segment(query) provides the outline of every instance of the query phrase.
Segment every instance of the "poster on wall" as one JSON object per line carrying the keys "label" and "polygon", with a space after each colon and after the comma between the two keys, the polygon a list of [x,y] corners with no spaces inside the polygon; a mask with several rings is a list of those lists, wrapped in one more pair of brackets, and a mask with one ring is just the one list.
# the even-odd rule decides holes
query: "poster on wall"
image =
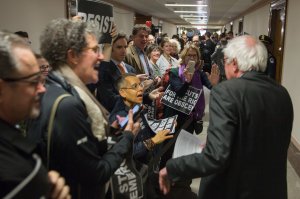
{"label": "poster on wall", "polygon": [[110,32],[112,31],[113,21],[114,21],[113,14],[113,7],[111,4],[104,2],[100,0],[69,0],[68,3],[68,7],[69,17],[76,16],[76,15],[80,16],[83,21],[90,21],[94,23],[99,31],[102,35],[100,39],[99,43],[111,43],[111,39]]}

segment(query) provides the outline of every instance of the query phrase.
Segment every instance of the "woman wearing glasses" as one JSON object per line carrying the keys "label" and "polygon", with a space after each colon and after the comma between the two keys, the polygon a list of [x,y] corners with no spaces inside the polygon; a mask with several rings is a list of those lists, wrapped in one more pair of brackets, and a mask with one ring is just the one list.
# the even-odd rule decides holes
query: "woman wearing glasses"
{"label": "woman wearing glasses", "polygon": [[[47,89],[42,98],[42,109],[40,117],[30,126],[28,134],[31,139],[39,143],[42,151],[48,161],[49,168],[58,170],[65,178],[70,187],[72,198],[78,199],[83,198],[95,199],[96,198],[105,198],[105,185],[122,162],[125,156],[131,149],[135,134],[138,130],[137,124],[133,127],[132,115],[130,110],[129,120],[122,137],[118,143],[108,151],[107,144],[108,129],[107,112],[89,91],[85,85],[91,83],[96,83],[98,80],[98,66],[104,57],[98,45],[98,31],[94,25],[80,21],[74,21],[63,19],[58,19],[50,22],[42,34],[41,39],[41,50],[42,54],[49,62],[53,69],[47,77],[45,85]],[[49,122],[49,116],[55,100],[63,94],[69,94],[59,103],[55,117],[51,137],[47,134]]]}
{"label": "woman wearing glasses", "polygon": [[206,73],[202,71],[203,60],[201,59],[201,55],[197,46],[191,45],[187,47],[182,51],[181,56],[182,62],[179,68],[170,70],[169,76],[170,80],[169,79],[170,88],[177,93],[178,96],[184,96],[190,86],[202,90],[202,91],[195,106],[190,115],[187,115],[174,109],[165,106],[165,117],[169,117],[178,114],[177,122],[178,122],[177,128],[181,127],[185,121],[192,117],[194,121],[185,129],[192,134],[195,131],[198,135],[202,130],[202,119],[204,112],[205,105],[203,87],[204,86],[210,89],[219,82],[219,71],[216,65],[214,65],[211,75],[208,77]]}
{"label": "woman wearing glasses", "polygon": [[[117,118],[124,117],[128,114],[128,110],[136,106],[142,106],[142,104],[150,104],[152,100],[156,99],[160,95],[158,91],[156,94],[153,91],[145,96],[144,95],[144,85],[135,74],[128,73],[122,75],[117,82],[117,86],[120,97],[117,101],[114,108],[110,114],[109,121],[112,122],[116,120]],[[152,158],[156,155],[161,146],[160,144],[165,141],[173,137],[173,135],[170,135],[170,130],[158,130],[154,133],[149,126],[146,118],[144,114],[148,111],[142,110],[139,115],[142,121],[141,129],[135,138],[134,143],[133,155],[134,159],[137,164],[137,167],[139,167],[140,163],[148,164]],[[158,191],[158,183],[157,174],[159,170],[157,165],[155,165],[151,168],[148,168],[148,180],[146,186],[145,194],[146,198],[160,198],[160,193],[155,191],[155,185]]]}
{"label": "woman wearing glasses", "polygon": [[[192,120],[190,124],[184,129],[192,134],[193,134],[194,130],[196,134],[201,133],[203,127],[202,118],[204,114],[205,104],[204,98],[203,85],[210,89],[219,82],[219,71],[216,65],[213,66],[211,75],[208,77],[205,72],[202,71],[203,60],[201,59],[201,55],[197,46],[191,45],[183,49],[181,56],[182,62],[179,68],[175,69],[171,69],[169,72],[169,81],[170,89],[175,92],[179,97],[183,97],[186,92],[187,92],[189,87],[191,86],[197,89],[203,89],[193,109],[189,115],[186,114],[174,109],[164,105],[164,117],[169,117],[174,115],[178,115],[177,120],[177,124],[176,129],[180,129],[184,124],[187,121],[191,118]],[[166,163],[172,156],[174,145],[162,156],[161,165],[159,166],[164,167]],[[189,187],[189,182],[185,183]],[[194,67],[193,69],[188,67]],[[189,63],[194,63],[193,65]]]}
{"label": "woman wearing glasses", "polygon": [[48,62],[43,56],[39,54],[35,54],[35,56],[37,60],[38,64],[40,68],[40,71],[43,77],[44,81],[45,81],[46,78],[51,70],[51,67]]}

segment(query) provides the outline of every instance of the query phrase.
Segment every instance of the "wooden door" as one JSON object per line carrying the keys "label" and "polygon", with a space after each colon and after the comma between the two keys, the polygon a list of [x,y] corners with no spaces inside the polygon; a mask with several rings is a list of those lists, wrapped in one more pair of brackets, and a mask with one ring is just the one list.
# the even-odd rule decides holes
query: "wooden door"
{"label": "wooden door", "polygon": [[273,41],[273,45],[272,52],[276,60],[276,81],[280,83],[281,83],[283,62],[284,43],[285,23],[286,3],[287,2],[280,0],[282,1],[277,1],[280,2],[276,4],[276,1],[271,7],[271,17],[270,32],[269,34]]}

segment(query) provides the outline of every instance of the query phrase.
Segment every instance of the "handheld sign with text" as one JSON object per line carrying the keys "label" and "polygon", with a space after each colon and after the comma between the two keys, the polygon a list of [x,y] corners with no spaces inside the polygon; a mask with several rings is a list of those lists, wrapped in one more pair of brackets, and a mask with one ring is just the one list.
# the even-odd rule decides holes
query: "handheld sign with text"
{"label": "handheld sign with text", "polygon": [[112,5],[102,1],[98,0],[78,0],[78,15],[81,16],[83,21],[90,21],[94,22],[96,26],[102,34],[99,43],[111,43],[111,38],[110,34],[112,30],[113,22],[113,7]]}
{"label": "handheld sign with text", "polygon": [[157,133],[162,130],[166,129],[170,130],[170,134],[174,133],[175,131],[175,126],[178,115],[176,115],[166,118],[158,120],[152,119],[148,119],[148,118],[147,114],[145,117],[148,124],[148,125],[154,133]]}
{"label": "handheld sign with text", "polygon": [[127,156],[123,161],[120,166],[115,172],[112,176],[110,182],[112,194],[112,198],[115,199],[123,198],[126,199],[136,199],[143,198],[143,182],[142,177],[138,171],[136,169],[133,162],[132,157]]}
{"label": "handheld sign with text", "polygon": [[198,89],[191,86],[190,85],[183,97],[181,97],[177,96],[176,92],[171,90],[170,85],[169,85],[165,91],[163,97],[162,95],[161,101],[163,104],[181,112],[185,113],[185,114],[189,115],[194,108],[202,92],[202,89]]}

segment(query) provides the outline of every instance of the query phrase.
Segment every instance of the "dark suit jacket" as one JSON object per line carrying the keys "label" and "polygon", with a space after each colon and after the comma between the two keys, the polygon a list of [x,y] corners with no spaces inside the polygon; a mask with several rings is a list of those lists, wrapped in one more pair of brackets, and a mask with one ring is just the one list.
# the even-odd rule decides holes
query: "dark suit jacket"
{"label": "dark suit jacket", "polygon": [[202,177],[199,193],[199,198],[206,199],[287,199],[286,165],[287,167],[287,152],[290,141],[293,119],[293,109],[290,97],[286,89],[262,73],[254,72],[247,72],[242,77],[222,82],[212,89],[210,100],[210,121],[206,146],[201,154],[194,154],[171,160],[167,164],[167,169],[169,177],[174,181],[190,178]]}
{"label": "dark suit jacket", "polygon": [[[96,97],[101,104],[110,112],[111,112],[119,95],[117,88],[115,87],[115,83],[117,79],[121,76],[121,74],[118,68],[113,61],[107,62],[102,61],[100,65],[99,72],[99,81],[97,85],[97,90]],[[136,73],[135,69],[131,66],[125,63],[125,66],[129,74],[130,73]]]}
{"label": "dark suit jacket", "polygon": [[136,50],[135,46],[131,46],[127,48],[127,53],[125,59],[125,63],[129,64],[130,65],[135,69],[137,74],[144,74],[145,72],[141,62],[139,58],[139,56]]}

